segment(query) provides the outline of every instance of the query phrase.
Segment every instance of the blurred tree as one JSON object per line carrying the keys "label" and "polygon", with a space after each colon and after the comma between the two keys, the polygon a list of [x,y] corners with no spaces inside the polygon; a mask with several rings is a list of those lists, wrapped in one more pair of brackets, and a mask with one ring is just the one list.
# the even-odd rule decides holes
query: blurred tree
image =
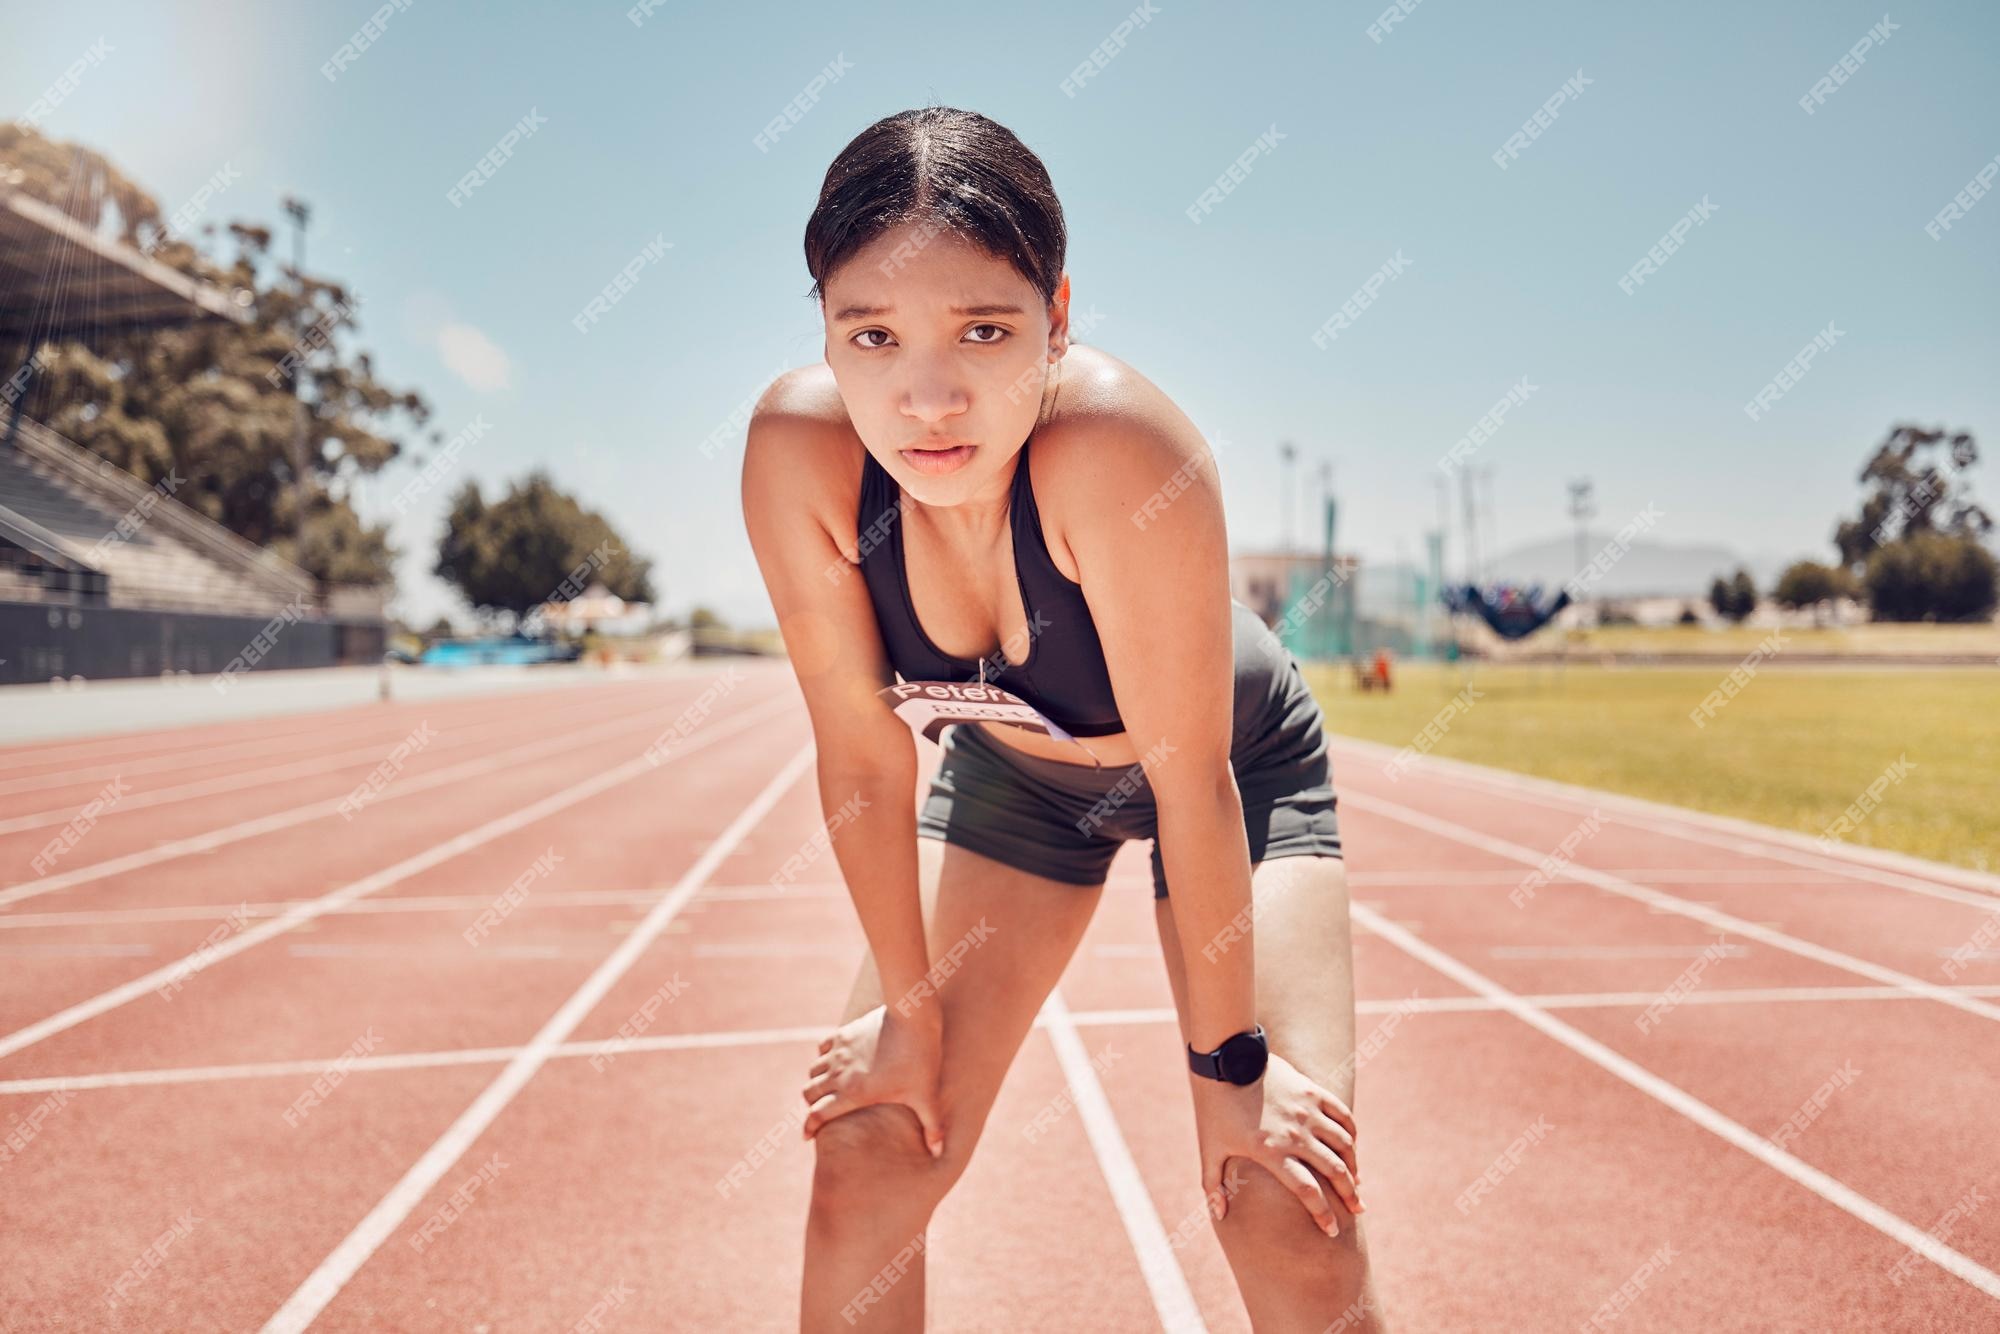
{"label": "blurred tree", "polygon": [[1885,621],[1977,621],[1991,618],[2000,597],[2000,563],[1974,537],[1921,532],[1875,549],[1868,559],[1865,577],[1873,617]]}
{"label": "blurred tree", "polygon": [[1793,609],[1813,608],[1817,620],[1827,602],[1839,598],[1859,598],[1862,593],[1859,582],[1851,572],[1842,566],[1827,565],[1808,560],[1793,562],[1782,572],[1773,590],[1772,599],[1782,606]]}
{"label": "blurred tree", "polygon": [[726,628],[726,623],[720,615],[705,606],[698,606],[691,610],[688,620],[688,629],[692,631],[697,630]]}
{"label": "blurred tree", "polygon": [[1712,582],[1708,597],[1711,606],[1717,614],[1733,623],[1743,621],[1755,608],[1758,594],[1753,581],[1747,570],[1739,568],[1732,577],[1726,580],[1718,575]]}
{"label": "blurred tree", "polygon": [[546,600],[574,598],[596,581],[625,601],[655,602],[650,575],[651,561],[632,555],[608,521],[556,487],[546,471],[538,468],[489,506],[476,481],[466,481],[453,498],[433,572],[454,586],[479,613],[518,625],[530,610]]}
{"label": "blurred tree", "polygon": [[1982,540],[1995,527],[1991,516],[1968,496],[1964,474],[1979,458],[1972,435],[1897,423],[1865,465],[1857,480],[1869,488],[1857,517],[1840,520],[1833,536],[1843,565],[1858,572],[1876,549],[1902,537],[1931,532]]}
{"label": "blurred tree", "polygon": [[[385,527],[362,524],[346,494],[355,477],[377,473],[403,451],[392,431],[399,422],[420,429],[430,418],[429,405],[414,391],[392,389],[377,380],[369,354],[343,347],[341,333],[356,326],[357,298],[339,282],[300,272],[272,258],[270,228],[241,221],[226,225],[235,256],[221,263],[169,228],[154,197],[89,148],[45,138],[23,124],[0,124],[0,169],[14,186],[96,230],[115,217],[114,235],[167,266],[247,299],[251,321],[112,335],[43,347],[44,365],[24,410],[150,486],[175,470],[183,480],[172,496],[252,542],[269,548],[328,583],[392,583],[394,558]],[[200,227],[202,239],[213,241],[213,223]]]}

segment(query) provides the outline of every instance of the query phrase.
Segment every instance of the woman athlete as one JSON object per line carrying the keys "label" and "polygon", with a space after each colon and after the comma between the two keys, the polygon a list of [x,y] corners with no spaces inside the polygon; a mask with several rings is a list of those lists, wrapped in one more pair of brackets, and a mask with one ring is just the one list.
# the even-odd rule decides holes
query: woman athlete
{"label": "woman athlete", "polygon": [[[822,811],[857,813],[832,843],[869,946],[839,1028],[822,1044],[803,1091],[816,1161],[805,1246],[800,1328],[921,1330],[924,1316],[922,1230],[969,1160],[1004,1075],[1092,917],[1111,858],[1127,838],[1151,838],[1157,928],[1187,1056],[1203,1191],[1257,1331],[1377,1330],[1356,1181],[1353,1064],[1355,1046],[1348,902],[1320,711],[1279,639],[1229,592],[1224,506],[1203,437],[1159,389],[1117,358],[1069,342],[1064,218],[1043,163],[1008,130],[978,114],[934,106],[886,117],[859,134],[830,166],[805,234],[805,256],[825,325],[825,364],[786,371],[761,397],[749,427],[741,486],[747,529],[811,717]],[[937,776],[917,812],[915,735],[878,691],[903,680],[986,682],[1025,702],[1047,728],[962,721],[945,730]],[[912,1246],[885,1294],[874,1281]]]}

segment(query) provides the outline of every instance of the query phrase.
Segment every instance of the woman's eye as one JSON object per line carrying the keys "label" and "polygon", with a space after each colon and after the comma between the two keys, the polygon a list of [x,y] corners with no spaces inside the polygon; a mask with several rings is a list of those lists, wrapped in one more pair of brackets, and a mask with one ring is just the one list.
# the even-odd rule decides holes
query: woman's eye
{"label": "woman's eye", "polygon": [[[863,339],[870,335],[881,335],[886,341],[889,337],[885,331],[877,329],[869,329],[861,331],[854,335],[852,341]],[[860,342],[856,345],[868,350],[875,350],[887,345],[887,341],[880,343],[872,343]]]}
{"label": "woman's eye", "polygon": [[973,331],[982,330],[989,330],[998,336],[987,338],[977,338],[973,340],[977,343],[993,344],[1002,341],[1008,332],[999,326],[990,324],[973,325]]}

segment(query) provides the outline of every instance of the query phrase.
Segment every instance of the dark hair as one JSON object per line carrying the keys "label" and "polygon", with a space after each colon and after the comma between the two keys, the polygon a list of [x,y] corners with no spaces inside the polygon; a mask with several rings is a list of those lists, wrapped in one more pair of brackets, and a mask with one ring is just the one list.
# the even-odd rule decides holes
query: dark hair
{"label": "dark hair", "polygon": [[876,121],[847,144],[829,167],[804,235],[805,258],[813,283],[809,296],[823,300],[825,283],[834,270],[884,232],[913,223],[926,223],[972,241],[1012,266],[1051,303],[1065,262],[1066,228],[1061,208],[1044,163],[1009,130],[979,113],[936,106],[900,112]]}

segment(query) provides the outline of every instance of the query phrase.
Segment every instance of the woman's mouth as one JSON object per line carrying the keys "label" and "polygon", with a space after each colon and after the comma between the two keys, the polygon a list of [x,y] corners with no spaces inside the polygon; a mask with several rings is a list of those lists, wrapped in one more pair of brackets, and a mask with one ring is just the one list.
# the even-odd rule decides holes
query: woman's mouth
{"label": "woman's mouth", "polygon": [[949,448],[935,449],[911,448],[900,450],[900,455],[917,471],[931,475],[943,475],[957,471],[969,462],[977,447],[969,444],[961,444]]}

